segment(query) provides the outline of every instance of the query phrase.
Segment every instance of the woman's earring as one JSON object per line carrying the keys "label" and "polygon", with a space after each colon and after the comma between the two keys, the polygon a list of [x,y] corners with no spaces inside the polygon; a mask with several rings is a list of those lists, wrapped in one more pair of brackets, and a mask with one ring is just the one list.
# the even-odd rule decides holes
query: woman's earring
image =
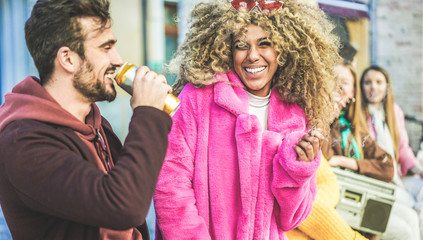
{"label": "woman's earring", "polygon": [[349,104],[352,102],[354,103],[356,100],[354,97],[349,99],[348,99],[346,103]]}

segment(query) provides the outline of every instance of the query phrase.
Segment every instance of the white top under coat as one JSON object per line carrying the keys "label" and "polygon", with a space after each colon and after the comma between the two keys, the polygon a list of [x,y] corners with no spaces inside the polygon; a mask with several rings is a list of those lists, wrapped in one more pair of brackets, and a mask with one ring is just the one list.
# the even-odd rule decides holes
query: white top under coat
{"label": "white top under coat", "polygon": [[260,97],[248,92],[249,102],[249,114],[257,116],[258,118],[263,131],[267,130],[267,123],[268,109],[270,101],[271,92],[270,90],[268,95],[264,97]]}

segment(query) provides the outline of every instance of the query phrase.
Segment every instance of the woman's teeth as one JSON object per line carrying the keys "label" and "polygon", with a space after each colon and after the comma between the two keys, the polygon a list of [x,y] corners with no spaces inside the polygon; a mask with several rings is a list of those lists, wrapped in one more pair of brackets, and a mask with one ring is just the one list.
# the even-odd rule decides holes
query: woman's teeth
{"label": "woman's teeth", "polygon": [[245,72],[246,71],[249,73],[255,73],[263,71],[266,67],[262,67],[258,68],[245,68]]}

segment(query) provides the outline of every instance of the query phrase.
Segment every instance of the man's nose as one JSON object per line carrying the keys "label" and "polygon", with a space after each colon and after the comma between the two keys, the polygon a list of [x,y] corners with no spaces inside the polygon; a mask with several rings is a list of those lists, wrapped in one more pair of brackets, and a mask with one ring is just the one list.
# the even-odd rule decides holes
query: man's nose
{"label": "man's nose", "polygon": [[113,48],[113,51],[110,58],[111,62],[112,65],[115,66],[122,66],[124,62],[122,58],[116,48]]}

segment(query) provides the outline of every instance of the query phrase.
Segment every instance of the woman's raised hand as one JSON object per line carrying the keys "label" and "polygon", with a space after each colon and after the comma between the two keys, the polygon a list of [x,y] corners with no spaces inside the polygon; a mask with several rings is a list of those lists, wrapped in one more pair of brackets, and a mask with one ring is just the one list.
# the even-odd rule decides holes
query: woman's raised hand
{"label": "woman's raised hand", "polygon": [[307,162],[311,161],[317,157],[322,145],[324,138],[323,134],[322,134],[320,129],[316,129],[314,126],[309,132],[302,137],[294,148],[298,156],[297,160],[301,161],[305,161]]}

